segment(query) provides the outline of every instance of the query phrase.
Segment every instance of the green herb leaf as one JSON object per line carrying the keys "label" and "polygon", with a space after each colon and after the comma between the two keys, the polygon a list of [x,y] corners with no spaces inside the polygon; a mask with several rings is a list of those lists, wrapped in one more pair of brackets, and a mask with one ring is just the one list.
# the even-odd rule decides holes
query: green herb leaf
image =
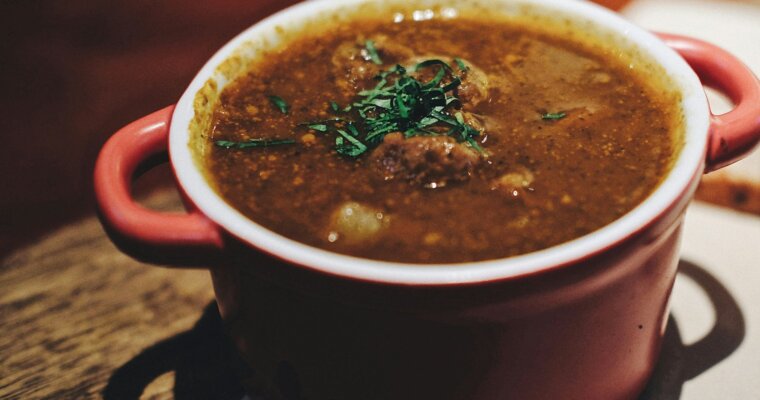
{"label": "green herb leaf", "polygon": [[367,103],[374,106],[385,109],[389,109],[392,108],[392,100],[390,99],[374,99],[367,102]]}
{"label": "green herb leaf", "polygon": [[560,120],[566,117],[568,115],[564,112],[560,112],[556,113],[545,113],[540,117],[544,120]]}
{"label": "green herb leaf", "polygon": [[470,137],[466,140],[470,147],[471,147],[477,151],[482,154],[486,154],[486,152],[474,138]]}
{"label": "green herb leaf", "polygon": [[454,58],[454,60],[461,72],[467,72],[471,69],[466,64],[461,58]]}
{"label": "green herb leaf", "polygon": [[433,117],[426,117],[419,121],[418,125],[417,123],[417,128],[420,129],[437,124],[439,120]]}
{"label": "green herb leaf", "polygon": [[323,133],[327,132],[336,124],[344,123],[349,122],[342,118],[333,118],[317,121],[312,121],[298,124],[299,127],[305,127],[312,130]]}
{"label": "green herb leaf", "polygon": [[340,154],[352,157],[357,157],[367,151],[368,147],[356,138],[344,130],[338,129],[337,131],[340,135],[340,137],[336,138],[336,149],[338,152]]}
{"label": "green herb leaf", "polygon": [[411,108],[406,105],[405,102],[405,98],[404,94],[400,93],[397,93],[396,98],[396,107],[398,107],[400,118],[405,119],[409,118]]}
{"label": "green herb leaf", "polygon": [[441,68],[436,75],[433,80],[425,84],[425,88],[430,88],[437,87],[445,77],[447,71],[443,68]]}
{"label": "green herb leaf", "polygon": [[311,124],[306,126],[310,129],[320,132],[324,132],[323,133],[328,131],[328,126],[325,124]]}
{"label": "green herb leaf", "polygon": [[366,49],[369,56],[372,62],[377,65],[382,65],[383,63],[378,53],[374,43],[372,40],[367,40],[365,44]]}
{"label": "green herb leaf", "polygon": [[415,66],[414,71],[417,72],[421,69],[437,65],[442,66],[445,70],[450,72],[453,71],[450,65],[444,61],[439,59],[429,59],[419,63]]}
{"label": "green herb leaf", "polygon": [[287,145],[296,143],[295,140],[289,139],[251,139],[251,140],[240,142],[221,140],[215,142],[216,146],[226,149],[239,149],[258,148],[262,148],[283,145]]}
{"label": "green herb leaf", "polygon": [[355,137],[359,137],[360,135],[360,133],[353,123],[349,123],[347,126],[351,134]]}
{"label": "green herb leaf", "polygon": [[335,112],[340,112],[340,108],[338,104],[334,101],[331,101],[330,104],[330,106],[334,113]]}
{"label": "green herb leaf", "polygon": [[288,114],[289,110],[289,106],[287,102],[279,96],[273,95],[268,96],[268,97],[270,101],[280,112],[284,114]]}
{"label": "green herb leaf", "polygon": [[451,91],[457,88],[462,84],[462,80],[458,77],[455,77],[452,82],[442,88],[443,91],[446,92]]}

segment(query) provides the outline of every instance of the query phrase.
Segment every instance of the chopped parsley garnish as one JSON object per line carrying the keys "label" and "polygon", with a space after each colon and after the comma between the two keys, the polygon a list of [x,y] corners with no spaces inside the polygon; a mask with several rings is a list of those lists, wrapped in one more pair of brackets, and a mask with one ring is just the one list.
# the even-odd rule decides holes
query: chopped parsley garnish
{"label": "chopped parsley garnish", "polygon": [[341,129],[335,129],[340,136],[337,137],[335,142],[336,146],[336,150],[339,154],[352,157],[357,157],[364,153],[368,150],[368,147],[357,138],[361,135],[352,123],[347,124],[348,131]]}
{"label": "chopped parsley garnish", "polygon": [[[437,59],[429,59],[409,68],[416,72],[431,68],[432,79],[424,81],[410,75],[405,67],[398,65],[379,73],[375,78],[377,82],[373,88],[359,92],[357,101],[342,109],[334,100],[329,103],[330,108],[335,114],[354,111],[356,119],[338,118],[303,123],[299,125],[320,133],[335,132],[335,149],[341,155],[356,158],[382,143],[385,136],[391,133],[400,132],[407,138],[418,136],[436,136],[445,135],[467,144],[478,152],[485,154],[477,139],[482,133],[466,122],[456,90],[462,83],[462,79],[447,62]],[[253,139],[244,142],[222,141],[215,142],[216,146],[227,149],[241,149],[293,144],[295,139]],[[281,97],[272,95],[267,98],[284,114],[288,114],[289,106]],[[372,41],[368,40],[366,44],[367,54],[375,64],[382,64]],[[455,59],[461,73],[466,71],[463,60]]]}
{"label": "chopped parsley garnish", "polygon": [[251,139],[251,140],[240,142],[220,140],[215,142],[216,146],[226,149],[239,149],[258,148],[294,144],[296,140],[288,139]]}
{"label": "chopped parsley garnish", "polygon": [[370,60],[375,64],[378,65],[382,65],[383,63],[382,59],[381,59],[375,46],[374,41],[370,40],[366,40],[365,47]]}
{"label": "chopped parsley garnish", "polygon": [[[374,88],[358,92],[359,100],[351,105],[360,117],[355,121],[339,119],[304,124],[311,129],[322,132],[332,129],[338,134],[336,138],[336,150],[339,154],[351,157],[357,157],[380,144],[386,135],[395,132],[401,132],[407,137],[426,135],[447,135],[465,143],[480,152],[484,152],[476,138],[482,133],[464,121],[464,115],[456,110],[461,104],[455,92],[462,82],[461,78],[455,75],[450,65],[442,60],[432,59],[421,62],[412,68],[415,73],[427,68],[437,68],[434,77],[425,83],[410,75],[405,67],[398,65],[380,73],[376,78],[377,82]],[[326,125],[332,121],[332,126]]]}
{"label": "chopped parsley garnish", "polygon": [[566,117],[568,115],[564,112],[560,112],[556,113],[545,113],[540,117],[544,120],[549,120],[553,121],[560,120]]}
{"label": "chopped parsley garnish", "polygon": [[279,96],[273,95],[268,96],[268,97],[270,101],[280,112],[284,114],[288,114],[289,110],[289,106],[287,102]]}

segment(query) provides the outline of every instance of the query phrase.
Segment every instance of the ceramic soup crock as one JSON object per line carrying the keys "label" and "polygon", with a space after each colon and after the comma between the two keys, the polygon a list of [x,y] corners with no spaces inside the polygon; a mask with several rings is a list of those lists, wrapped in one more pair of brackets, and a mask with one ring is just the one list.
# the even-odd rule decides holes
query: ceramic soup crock
{"label": "ceramic soup crock", "polygon": [[[332,0],[301,3],[254,25],[227,44],[202,69],[177,104],[140,119],[117,132],[102,149],[95,171],[95,189],[103,225],[123,252],[152,263],[209,268],[219,308],[229,334],[249,368],[240,376],[251,395],[274,399],[522,399],[635,399],[645,386],[657,359],[668,313],[668,302],[677,268],[683,214],[703,173],[728,165],[751,151],[760,138],[760,84],[747,67],[723,50],[695,39],[646,32],[607,10],[586,2],[562,0],[424,1],[399,3]],[[588,235],[549,249],[508,259],[455,265],[409,265],[354,258],[313,248],[284,238],[250,221],[226,203],[209,184],[199,159],[203,144],[202,131],[220,91],[265,50],[288,40],[289,33],[330,18],[338,20],[367,11],[390,18],[455,18],[462,13],[503,14],[507,17],[563,18],[576,29],[595,31],[620,52],[635,52],[643,68],[653,68],[681,94],[684,130],[683,144],[666,179],[645,202],[615,222]],[[163,214],[140,207],[130,195],[130,186],[136,172],[167,151],[188,211],[184,214]],[[702,84],[718,88],[735,102],[735,110],[723,115],[711,115]]]}

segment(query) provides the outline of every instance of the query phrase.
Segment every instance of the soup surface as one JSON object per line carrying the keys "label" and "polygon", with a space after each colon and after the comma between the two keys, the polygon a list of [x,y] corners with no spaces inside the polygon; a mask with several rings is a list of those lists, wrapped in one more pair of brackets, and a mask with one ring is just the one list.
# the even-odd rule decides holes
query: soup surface
{"label": "soup surface", "polygon": [[645,75],[608,53],[564,37],[528,30],[500,21],[461,19],[392,22],[366,19],[305,34],[257,62],[247,74],[226,87],[214,112],[209,137],[213,144],[204,161],[218,192],[232,205],[254,221],[282,235],[316,247],[364,258],[417,263],[454,263],[501,258],[536,251],[580,237],[612,222],[641,203],[657,186],[669,168],[674,149],[675,103],[673,96],[649,84]]}

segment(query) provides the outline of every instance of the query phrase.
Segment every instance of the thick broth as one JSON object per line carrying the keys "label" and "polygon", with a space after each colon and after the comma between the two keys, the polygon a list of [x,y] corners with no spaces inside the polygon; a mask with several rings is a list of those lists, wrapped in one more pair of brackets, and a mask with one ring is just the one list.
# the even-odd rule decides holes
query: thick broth
{"label": "thick broth", "polygon": [[[316,247],[364,258],[417,263],[454,263],[501,258],[527,253],[572,240],[602,227],[634,208],[654,190],[668,170],[674,149],[675,99],[644,83],[646,78],[614,58],[563,38],[522,30],[497,21],[487,22],[463,19],[392,23],[365,21],[337,26],[318,34],[306,34],[280,51],[268,55],[246,75],[224,89],[213,118],[210,140],[293,139],[293,144],[247,149],[229,149],[211,145],[206,164],[218,191],[232,205],[254,221],[282,235]],[[407,139],[399,134],[386,136],[384,143],[354,158],[336,153],[335,133],[310,130],[304,123],[332,118],[361,119],[355,109],[346,113],[332,109],[332,101],[343,107],[357,100],[357,92],[376,86],[375,75],[396,65],[430,59],[445,59],[453,65],[459,57],[471,71],[465,83],[483,73],[488,83],[474,102],[461,86],[460,101],[445,110],[450,115],[463,111],[473,126],[484,132],[476,138],[485,153],[441,136]],[[383,65],[376,65],[364,44],[369,39],[374,42]],[[290,106],[285,115],[271,99],[276,94]],[[419,76],[422,82],[433,76]]]}

